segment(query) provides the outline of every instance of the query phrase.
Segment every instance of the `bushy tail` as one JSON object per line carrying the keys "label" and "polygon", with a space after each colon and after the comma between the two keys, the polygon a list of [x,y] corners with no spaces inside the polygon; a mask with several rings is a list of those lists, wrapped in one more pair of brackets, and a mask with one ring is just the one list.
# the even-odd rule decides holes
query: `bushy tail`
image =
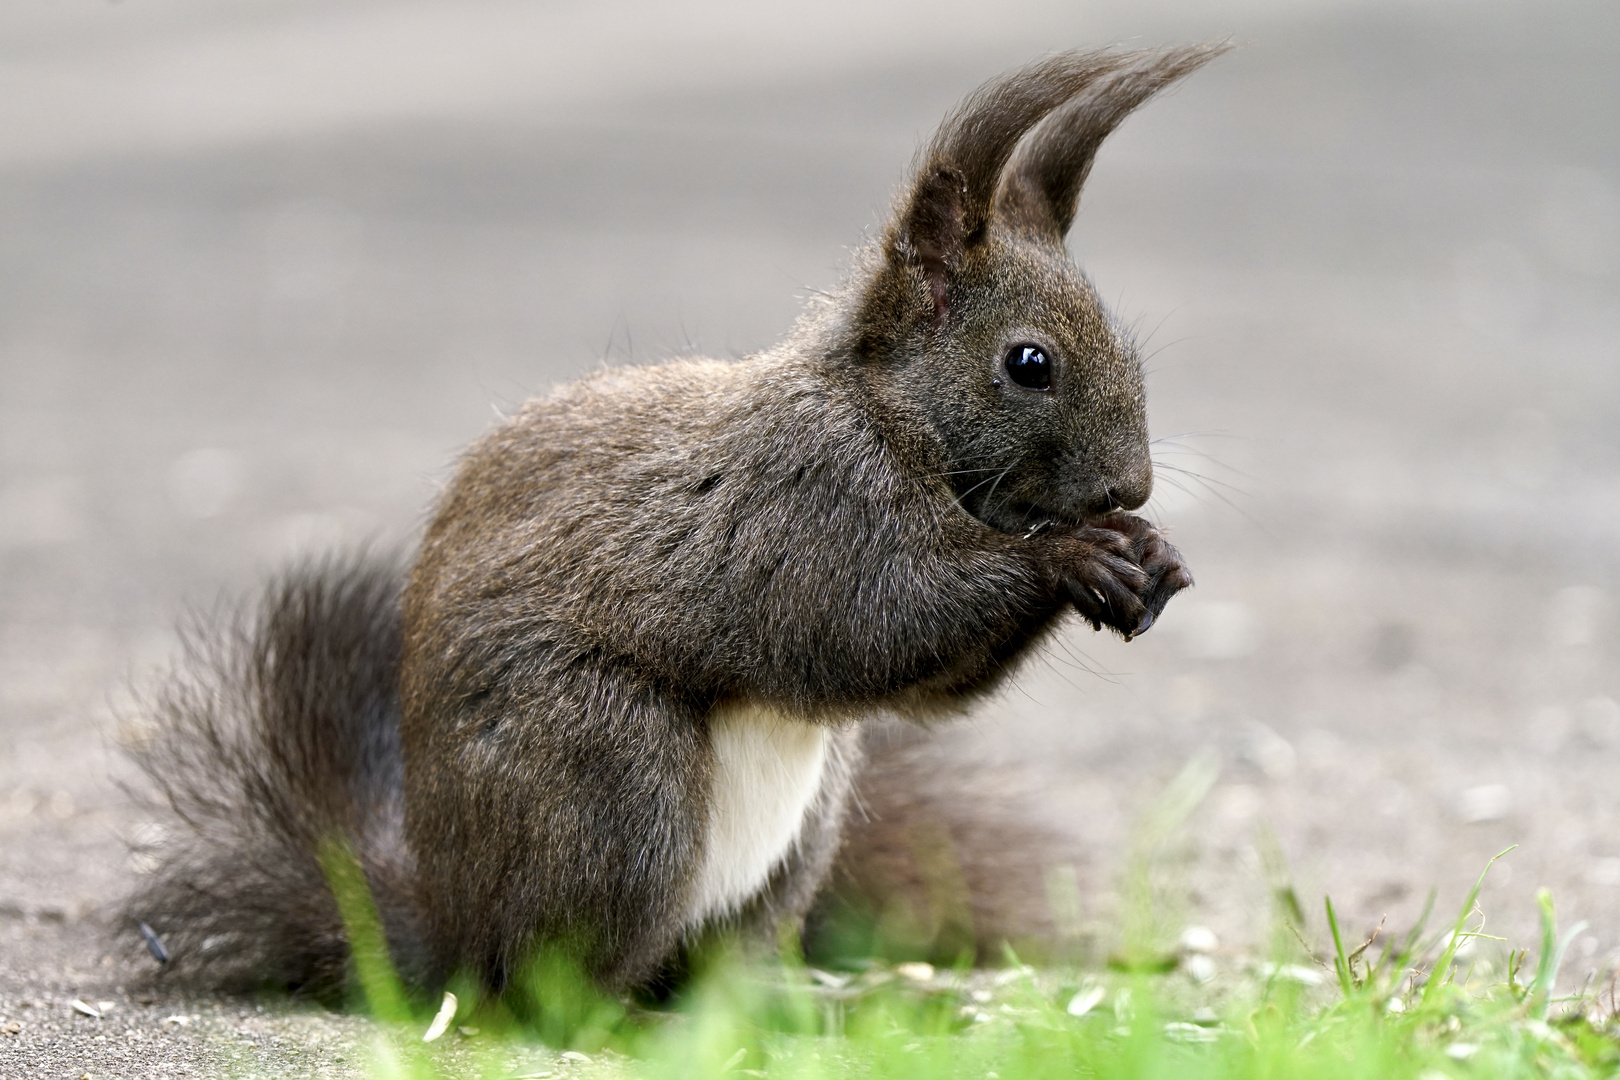
{"label": "bushy tail", "polygon": [[889,722],[868,727],[864,740],[865,761],[838,861],[811,917],[806,940],[813,957],[829,962],[877,953],[893,959],[927,959],[952,965],[966,956],[980,963],[1002,963],[1009,945],[1023,960],[1077,959],[1087,948],[1077,935],[1075,863],[1081,859],[1075,838],[1042,822],[1030,793],[1017,791],[1005,776],[990,775],[981,761],[971,760],[959,743],[909,723]]}
{"label": "bushy tail", "polygon": [[349,977],[349,946],[338,911],[317,854],[334,840],[348,844],[365,872],[396,962],[407,982],[420,985],[433,979],[419,928],[413,861],[403,839],[403,785],[398,684],[403,573],[397,561],[356,556],[297,567],[272,580],[257,607],[193,625],[187,634],[183,656],[166,682],[146,702],[132,756],[152,782],[151,802],[166,821],[153,878],[130,902],[129,915],[155,929],[171,956],[166,972],[204,986],[236,990],[271,987],[330,998],[343,992]]}

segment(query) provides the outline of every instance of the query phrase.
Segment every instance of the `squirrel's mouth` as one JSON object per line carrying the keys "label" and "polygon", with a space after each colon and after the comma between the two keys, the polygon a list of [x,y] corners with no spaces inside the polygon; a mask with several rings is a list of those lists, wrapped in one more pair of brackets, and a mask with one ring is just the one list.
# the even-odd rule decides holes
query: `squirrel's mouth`
{"label": "squirrel's mouth", "polygon": [[1021,535],[1027,539],[1053,529],[1073,529],[1089,526],[1104,526],[1121,511],[1117,508],[1101,512],[1076,514],[1059,512],[1037,504],[1027,503],[1008,508],[1008,522],[988,522],[1002,531]]}
{"label": "squirrel's mouth", "polygon": [[986,524],[1002,532],[1031,537],[1055,528],[1070,528],[1085,524],[1083,520],[1034,503],[1023,502],[1001,506],[991,515],[976,515]]}
{"label": "squirrel's mouth", "polygon": [[1054,528],[1070,529],[1100,523],[1119,511],[1117,507],[1092,510],[1076,507],[1057,507],[1032,500],[987,500],[970,500],[962,505],[983,524],[1004,533],[1022,536],[1033,536]]}

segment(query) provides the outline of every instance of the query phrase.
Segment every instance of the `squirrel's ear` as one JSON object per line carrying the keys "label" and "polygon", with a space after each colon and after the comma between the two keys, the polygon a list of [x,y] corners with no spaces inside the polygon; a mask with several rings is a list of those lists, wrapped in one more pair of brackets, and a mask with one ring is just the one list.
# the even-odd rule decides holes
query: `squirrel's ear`
{"label": "squirrel's ear", "polygon": [[1227,41],[1157,51],[1114,54],[1114,67],[1046,116],[1024,139],[1003,170],[995,200],[995,214],[1005,223],[1027,231],[1065,237],[1076,214],[1080,193],[1101,143],[1126,116],[1155,94],[1233,47]]}
{"label": "squirrel's ear", "polygon": [[1046,115],[1096,81],[1134,58],[1131,54],[1104,52],[1066,52],[994,79],[977,90],[945,120],[922,154],[885,236],[885,252],[891,263],[911,265],[922,271],[932,296],[935,322],[944,320],[948,310],[948,283],[967,249],[983,237],[1003,169],[1022,136]]}

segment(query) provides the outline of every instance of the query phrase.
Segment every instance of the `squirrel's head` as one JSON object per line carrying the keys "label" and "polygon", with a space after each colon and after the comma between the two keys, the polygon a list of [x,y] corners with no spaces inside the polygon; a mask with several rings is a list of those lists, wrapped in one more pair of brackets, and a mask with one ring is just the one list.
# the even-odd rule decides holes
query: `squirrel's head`
{"label": "squirrel's head", "polygon": [[946,120],[921,155],[860,290],[853,324],[855,353],[880,404],[904,414],[909,430],[921,428],[961,505],[983,522],[1007,531],[1021,531],[1048,521],[1075,521],[1144,504],[1152,487],[1140,358],[1067,253],[1065,241],[1085,179],[1102,141],[1138,104],[1227,49],[1218,44],[1154,52],[1065,53],[998,78],[977,90]]}

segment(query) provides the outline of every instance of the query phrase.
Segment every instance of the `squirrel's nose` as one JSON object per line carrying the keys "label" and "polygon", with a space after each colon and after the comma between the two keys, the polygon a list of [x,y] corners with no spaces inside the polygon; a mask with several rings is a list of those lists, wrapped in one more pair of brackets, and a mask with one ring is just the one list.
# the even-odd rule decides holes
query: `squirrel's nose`
{"label": "squirrel's nose", "polygon": [[1137,509],[1147,502],[1152,490],[1152,467],[1150,462],[1143,462],[1140,466],[1117,473],[1106,482],[1103,495],[1108,505],[1104,513],[1117,509],[1129,511]]}

